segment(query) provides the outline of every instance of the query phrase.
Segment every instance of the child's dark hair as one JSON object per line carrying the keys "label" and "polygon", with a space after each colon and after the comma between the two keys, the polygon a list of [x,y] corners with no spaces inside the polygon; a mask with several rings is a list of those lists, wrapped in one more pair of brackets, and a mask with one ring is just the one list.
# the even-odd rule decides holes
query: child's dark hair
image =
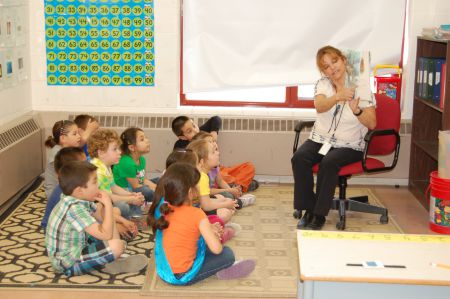
{"label": "child's dark hair", "polygon": [[81,115],[77,115],[74,120],[75,124],[80,128],[84,130],[86,130],[88,122],[91,121],[96,121],[98,120],[94,117],[90,115],[84,114],[79,114]]}
{"label": "child's dark hair", "polygon": [[67,147],[60,150],[59,150],[55,156],[54,161],[54,167],[57,174],[60,170],[63,165],[69,162],[76,161],[81,161],[80,157],[81,159],[85,154],[82,148],[76,147]]}
{"label": "child's dark hair", "polygon": [[193,151],[189,150],[180,149],[176,149],[170,153],[166,160],[166,170],[171,165],[177,162],[182,162],[187,163],[195,167],[197,166],[198,160],[197,156]]}
{"label": "child's dark hair", "polygon": [[88,181],[91,173],[96,172],[97,167],[94,165],[86,161],[73,161],[64,164],[61,168],[59,174],[59,184],[63,193],[66,195],[71,195],[77,187],[86,187]]}
{"label": "child's dark hair", "polygon": [[45,146],[52,148],[60,143],[60,139],[61,135],[64,135],[68,133],[71,126],[76,125],[75,123],[69,120],[60,120],[62,121],[57,121],[53,126],[52,131],[52,135],[47,138],[45,142]]}
{"label": "child's dark hair", "polygon": [[183,135],[182,128],[185,124],[186,122],[190,120],[190,118],[186,116],[177,116],[172,122],[172,129],[173,133],[177,136],[181,136]]}
{"label": "child's dark hair", "polygon": [[135,145],[137,140],[136,141],[137,133],[138,131],[142,131],[142,129],[135,127],[130,127],[125,130],[120,136],[122,143],[120,147],[122,152],[122,155],[130,155],[131,153],[129,147],[129,145]]}
{"label": "child's dark hair", "polygon": [[[148,222],[154,232],[158,229],[162,230],[167,228],[169,226],[169,222],[164,217],[173,211],[170,206],[174,206],[177,207],[183,205],[189,195],[190,188],[195,188],[200,179],[200,173],[196,167],[187,163],[177,162],[168,167],[159,182],[155,194],[155,200],[153,201],[148,214]],[[157,219],[154,218],[155,211],[162,199],[165,201],[160,207],[161,216]]]}

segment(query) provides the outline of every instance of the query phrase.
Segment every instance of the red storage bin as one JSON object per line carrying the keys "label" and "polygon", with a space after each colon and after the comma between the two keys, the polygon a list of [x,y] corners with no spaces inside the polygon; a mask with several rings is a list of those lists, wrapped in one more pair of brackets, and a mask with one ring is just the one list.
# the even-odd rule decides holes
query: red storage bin
{"label": "red storage bin", "polygon": [[[384,94],[394,100],[400,101],[401,91],[401,70],[399,66],[393,65],[377,65],[374,69],[374,75],[375,89],[377,94]],[[396,70],[396,73],[392,73],[380,75],[377,75],[377,71],[381,69],[392,69]]]}

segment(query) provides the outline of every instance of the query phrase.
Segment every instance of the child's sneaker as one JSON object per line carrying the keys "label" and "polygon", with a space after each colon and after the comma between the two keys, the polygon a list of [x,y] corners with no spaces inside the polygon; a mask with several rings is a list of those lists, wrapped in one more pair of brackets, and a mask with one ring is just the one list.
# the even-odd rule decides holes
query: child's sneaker
{"label": "child's sneaker", "polygon": [[245,260],[237,262],[236,262],[231,266],[225,269],[218,271],[216,274],[217,277],[222,280],[226,280],[242,278],[248,276],[255,268],[256,264],[254,260]]}
{"label": "child's sneaker", "polygon": [[110,274],[127,273],[138,272],[146,267],[148,263],[148,259],[145,255],[139,254],[129,256],[125,257],[120,257],[120,258],[110,263],[106,264],[103,270],[106,273]]}
{"label": "child's sneaker", "polygon": [[229,227],[224,227],[223,232],[221,239],[221,243],[223,244],[227,242],[227,241],[231,239],[235,236],[235,232],[233,228]]}
{"label": "child's sneaker", "polygon": [[242,201],[242,207],[245,207],[250,205],[254,203],[256,199],[255,195],[251,194],[245,194],[238,198]]}
{"label": "child's sneaker", "polygon": [[239,224],[230,222],[229,222],[224,225],[224,228],[232,228],[234,231],[234,236],[237,236],[240,232],[242,229],[242,228]]}

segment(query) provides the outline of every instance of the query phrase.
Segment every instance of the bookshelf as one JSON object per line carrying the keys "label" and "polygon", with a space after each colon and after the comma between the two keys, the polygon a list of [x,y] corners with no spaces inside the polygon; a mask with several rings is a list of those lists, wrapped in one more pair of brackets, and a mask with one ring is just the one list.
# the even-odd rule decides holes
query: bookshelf
{"label": "bookshelf", "polygon": [[[440,58],[445,58],[447,62],[446,66],[447,82],[442,82],[445,86],[446,91],[443,108],[426,99],[420,97],[417,82],[415,85],[413,105],[411,143],[409,179],[409,189],[426,209],[430,208],[425,193],[429,183],[429,176],[431,172],[438,169],[438,134],[439,130],[450,130],[450,82],[448,74],[450,74],[450,41],[422,37],[418,37],[417,42],[416,70],[415,74],[418,75],[419,61],[419,57]],[[415,82],[418,81],[416,76]]]}

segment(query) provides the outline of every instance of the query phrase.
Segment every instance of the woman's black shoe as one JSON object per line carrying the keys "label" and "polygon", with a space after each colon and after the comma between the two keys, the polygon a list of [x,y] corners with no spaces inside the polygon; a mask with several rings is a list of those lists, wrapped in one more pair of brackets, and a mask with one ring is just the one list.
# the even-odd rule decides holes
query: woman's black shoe
{"label": "woman's black shoe", "polygon": [[297,225],[297,229],[304,229],[313,219],[313,213],[311,213],[307,211],[306,210],[303,216],[299,221]]}
{"label": "woman's black shoe", "polygon": [[325,216],[314,215],[312,220],[307,224],[306,229],[315,230],[320,230],[323,226],[324,225],[326,220]]}

